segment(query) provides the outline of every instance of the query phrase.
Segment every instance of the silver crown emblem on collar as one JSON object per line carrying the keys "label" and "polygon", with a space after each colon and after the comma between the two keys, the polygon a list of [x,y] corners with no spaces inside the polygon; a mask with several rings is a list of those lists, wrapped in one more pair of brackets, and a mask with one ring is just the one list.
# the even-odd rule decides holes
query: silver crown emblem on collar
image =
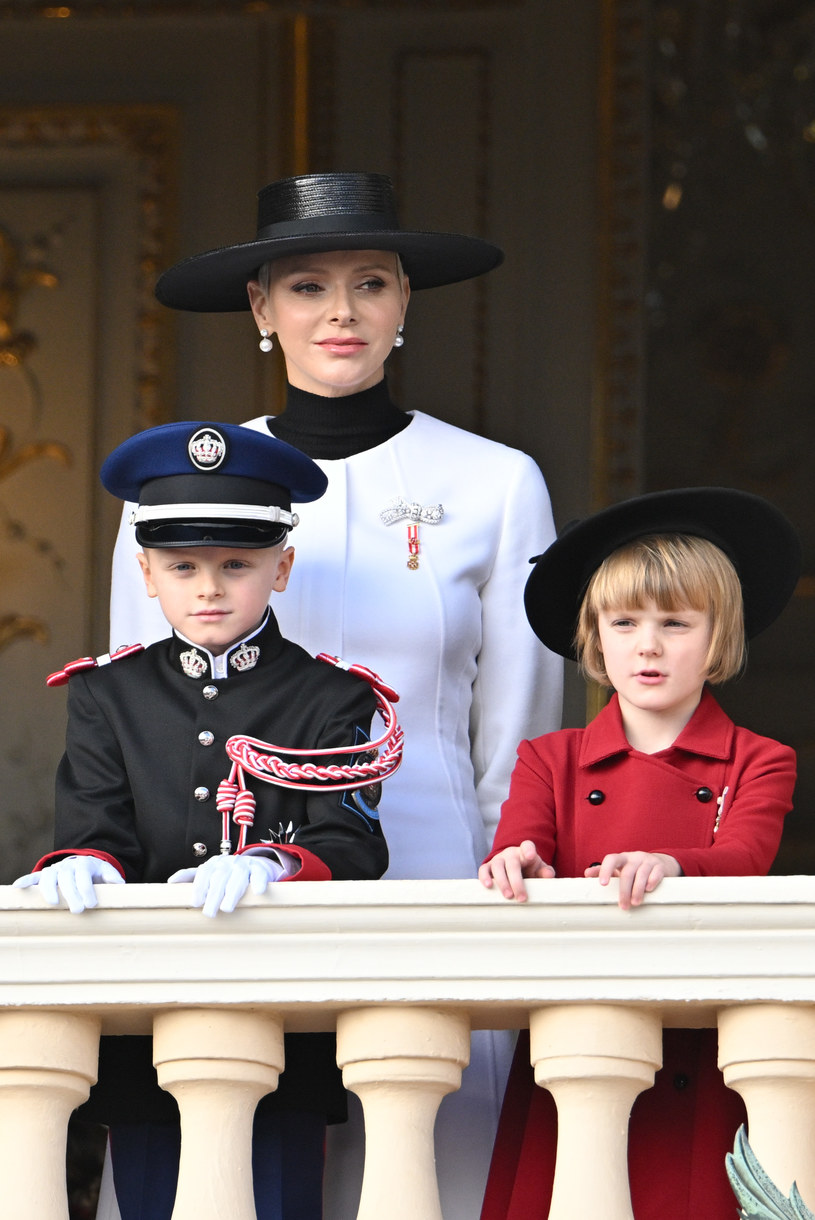
{"label": "silver crown emblem on collar", "polygon": [[193,465],[201,470],[211,470],[220,466],[226,457],[227,447],[225,438],[215,428],[202,428],[193,434],[188,443],[188,454]]}
{"label": "silver crown emblem on collar", "polygon": [[180,664],[185,675],[191,678],[199,679],[208,674],[209,670],[209,666],[207,660],[194,648],[180,654]]}
{"label": "silver crown emblem on collar", "polygon": [[229,664],[239,672],[243,672],[253,669],[258,662],[260,655],[260,646],[244,643],[230,655]]}

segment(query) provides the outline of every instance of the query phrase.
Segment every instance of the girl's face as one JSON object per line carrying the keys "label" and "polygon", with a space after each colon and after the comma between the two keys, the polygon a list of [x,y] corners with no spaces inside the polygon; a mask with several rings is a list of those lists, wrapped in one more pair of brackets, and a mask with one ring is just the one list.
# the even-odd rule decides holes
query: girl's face
{"label": "girl's face", "polygon": [[353,250],[292,256],[272,262],[267,294],[256,280],[248,284],[251,305],[259,329],[264,328],[276,334],[285,358],[288,378],[292,386],[324,396],[343,396],[366,389],[383,380],[384,363],[393,346],[399,324],[404,320],[409,294],[409,283],[398,275],[397,256],[391,252]]}
{"label": "girl's face", "polygon": [[659,608],[654,601],[648,601],[642,609],[617,608],[600,612],[598,619],[599,637],[605,668],[611,683],[618,694],[624,717],[627,707],[679,719],[690,717],[698,704],[707,675],[706,662],[711,639],[711,624],[709,613],[685,608],[668,611]]}

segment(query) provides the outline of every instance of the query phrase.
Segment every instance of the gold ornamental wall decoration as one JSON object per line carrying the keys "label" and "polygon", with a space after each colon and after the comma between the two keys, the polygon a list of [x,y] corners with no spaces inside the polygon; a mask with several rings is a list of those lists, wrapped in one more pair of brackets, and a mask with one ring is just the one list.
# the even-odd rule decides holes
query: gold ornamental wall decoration
{"label": "gold ornamental wall decoration", "polygon": [[[58,282],[55,275],[31,257],[30,252],[4,228],[0,226],[0,373],[6,374],[12,370],[22,373],[36,410],[39,405],[39,391],[35,377],[25,361],[38,346],[35,332],[20,328],[18,321],[21,298],[33,287],[54,288]],[[0,425],[0,482],[31,462],[42,459],[70,466],[71,456],[66,446],[51,440],[29,441],[16,447],[10,429]],[[44,644],[48,638],[48,629],[42,621],[32,616],[11,613],[0,615],[0,651],[17,638],[27,637]],[[58,568],[61,563],[60,557],[47,539],[32,536],[20,520],[11,516],[0,505],[0,529],[6,538],[24,542],[38,554],[48,559]]]}

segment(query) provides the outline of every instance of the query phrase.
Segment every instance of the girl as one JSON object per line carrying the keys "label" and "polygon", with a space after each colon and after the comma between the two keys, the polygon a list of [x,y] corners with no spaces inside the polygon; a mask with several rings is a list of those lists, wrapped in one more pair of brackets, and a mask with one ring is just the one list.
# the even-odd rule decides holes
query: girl
{"label": "girl", "polygon": [[[609,704],[585,730],[569,729],[522,743],[492,850],[478,873],[485,887],[497,886],[505,897],[526,901],[525,879],[561,876],[619,878],[619,906],[637,907],[665,876],[760,875],[770,870],[795,782],[795,755],[789,748],[732,724],[708,688],[738,674],[744,663],[746,640],[773,622],[793,592],[801,560],[793,528],[777,510],[755,495],[716,487],[655,493],[614,506],[566,531],[537,561],[524,593],[527,615],[536,634],[551,650],[579,660],[585,673],[615,690]],[[664,1059],[654,1087],[640,1096],[632,1111],[629,1146],[632,1204],[637,1220],[729,1220],[735,1209],[723,1162],[744,1113],[740,1097],[725,1088],[715,1065],[716,1031],[665,1031]],[[557,1135],[555,1104],[547,1091],[533,1088],[526,1037],[522,1038],[508,1088],[481,1220],[531,1220],[548,1215]]]}

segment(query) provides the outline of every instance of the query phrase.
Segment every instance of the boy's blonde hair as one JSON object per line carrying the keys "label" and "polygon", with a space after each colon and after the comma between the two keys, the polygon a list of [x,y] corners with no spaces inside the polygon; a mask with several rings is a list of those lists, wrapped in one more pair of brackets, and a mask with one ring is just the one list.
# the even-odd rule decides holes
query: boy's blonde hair
{"label": "boy's blonde hair", "polygon": [[733,564],[719,547],[704,538],[679,534],[665,534],[642,537],[617,549],[603,561],[590,580],[580,608],[575,636],[575,650],[583,673],[601,684],[610,685],[600,646],[598,620],[600,612],[612,609],[641,609],[651,600],[662,610],[669,611],[684,608],[707,612],[710,616],[711,636],[706,662],[707,680],[713,684],[724,682],[739,673],[746,661],[746,638],[741,584]]}

